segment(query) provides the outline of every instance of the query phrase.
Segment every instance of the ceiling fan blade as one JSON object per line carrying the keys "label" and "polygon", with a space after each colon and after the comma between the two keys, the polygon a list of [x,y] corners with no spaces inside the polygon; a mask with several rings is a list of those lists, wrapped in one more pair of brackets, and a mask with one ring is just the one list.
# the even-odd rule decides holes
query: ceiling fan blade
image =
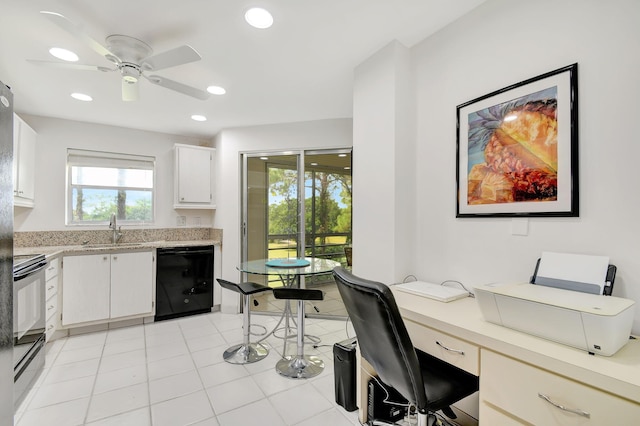
{"label": "ceiling fan blade", "polygon": [[141,66],[144,70],[151,71],[155,71],[188,63],[200,60],[201,57],[194,49],[187,45],[185,45],[151,56],[142,60]]}
{"label": "ceiling fan blade", "polygon": [[186,85],[163,77],[155,75],[147,76],[143,74],[146,79],[152,83],[178,92],[201,100],[205,100],[209,98],[210,94],[205,91],[191,87]]}
{"label": "ceiling fan blade", "polygon": [[138,100],[138,83],[136,82],[132,83],[128,82],[124,79],[122,79],[122,101],[134,101]]}
{"label": "ceiling fan blade", "polygon": [[28,59],[27,61],[36,65],[59,68],[79,70],[98,71],[107,72],[112,71],[116,71],[116,68],[111,68],[93,65],[88,65],[71,63],[50,61],[34,60]]}
{"label": "ceiling fan blade", "polygon": [[120,62],[119,58],[101,44],[96,41],[83,31],[81,27],[75,24],[59,13],[47,11],[41,11],[40,13],[44,15],[58,26],[86,44],[93,50],[102,56],[115,58],[119,62]]}

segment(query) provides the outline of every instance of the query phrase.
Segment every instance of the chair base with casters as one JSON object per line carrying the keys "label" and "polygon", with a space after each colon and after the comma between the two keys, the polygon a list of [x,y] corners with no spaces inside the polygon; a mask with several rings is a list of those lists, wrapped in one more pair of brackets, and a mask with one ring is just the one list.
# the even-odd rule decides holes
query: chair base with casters
{"label": "chair base with casters", "polygon": [[323,371],[324,367],[324,363],[319,357],[306,355],[304,353],[304,324],[305,310],[304,303],[308,300],[322,301],[324,296],[322,290],[291,288],[277,288],[272,290],[276,299],[293,300],[298,300],[297,315],[297,355],[285,356],[276,364],[276,371],[281,375],[289,378],[298,379],[315,377]]}
{"label": "chair base with casters", "polygon": [[336,267],[333,272],[339,291],[355,331],[361,356],[371,365],[381,381],[396,390],[415,408],[419,426],[427,426],[437,411],[441,411],[449,417],[453,414],[450,406],[462,399],[478,391],[480,382],[478,377],[414,347],[390,288],[385,284],[357,277],[341,267]]}
{"label": "chair base with casters", "polygon": [[269,351],[263,344],[250,342],[250,330],[251,326],[250,319],[250,303],[251,295],[271,290],[270,287],[251,282],[234,283],[221,279],[217,279],[221,287],[241,294],[243,299],[243,342],[227,349],[223,354],[223,358],[226,362],[234,364],[244,364],[256,362],[268,356]]}

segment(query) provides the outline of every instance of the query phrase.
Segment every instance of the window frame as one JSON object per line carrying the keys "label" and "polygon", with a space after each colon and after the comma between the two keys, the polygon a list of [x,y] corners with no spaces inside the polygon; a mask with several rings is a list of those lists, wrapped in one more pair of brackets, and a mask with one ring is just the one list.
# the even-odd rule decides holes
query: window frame
{"label": "window frame", "polygon": [[151,220],[130,220],[118,218],[118,225],[131,225],[154,224],[156,219],[156,157],[152,156],[80,149],[68,148],[66,159],[66,202],[65,221],[67,226],[101,226],[109,224],[109,220],[95,221],[84,220],[80,221],[73,219],[73,189],[78,188],[83,188],[115,190],[148,190],[147,188],[126,186],[110,186],[76,185],[72,184],[73,167],[79,166],[92,167],[103,167],[108,166],[120,169],[137,169],[131,166],[137,163],[148,166],[136,168],[140,170],[152,170],[151,203]]}

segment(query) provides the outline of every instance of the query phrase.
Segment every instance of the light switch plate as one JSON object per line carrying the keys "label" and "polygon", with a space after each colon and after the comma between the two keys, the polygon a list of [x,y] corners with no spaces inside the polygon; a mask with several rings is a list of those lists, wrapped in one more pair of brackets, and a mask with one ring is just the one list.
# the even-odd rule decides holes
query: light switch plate
{"label": "light switch plate", "polygon": [[186,226],[186,216],[182,215],[176,217],[176,225],[179,226]]}

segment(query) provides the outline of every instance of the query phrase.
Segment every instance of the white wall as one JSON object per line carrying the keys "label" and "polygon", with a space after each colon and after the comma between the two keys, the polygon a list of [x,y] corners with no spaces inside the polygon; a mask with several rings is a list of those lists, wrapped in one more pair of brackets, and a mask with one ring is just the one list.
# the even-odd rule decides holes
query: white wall
{"label": "white wall", "polygon": [[353,156],[353,272],[362,277],[387,283],[398,282],[412,271],[415,248],[414,228],[416,207],[415,196],[415,148],[413,126],[414,105],[411,99],[409,49],[397,42],[392,42],[356,68],[354,85]]}
{"label": "white wall", "polygon": [[[534,2],[491,0],[413,48],[417,128],[417,247],[414,272],[420,279],[438,282],[447,279],[459,280],[470,286],[495,281],[527,281],[542,250],[609,256],[618,269],[614,294],[640,302],[640,226],[637,217],[640,210],[638,163],[640,152],[636,127],[640,113],[639,45],[640,35],[640,2],[636,0],[539,0]],[[487,93],[575,62],[578,63],[579,111],[580,218],[530,218],[528,236],[511,235],[511,218],[455,219],[456,106]],[[635,333],[640,333],[640,307],[636,307]]]}
{"label": "white wall", "polygon": [[173,171],[174,167],[173,144],[178,143],[207,146],[212,146],[212,141],[103,125],[27,115],[20,115],[38,134],[36,156],[35,193],[35,208],[31,209],[16,207],[14,229],[19,232],[32,231],[86,229],[91,228],[65,225],[66,171],[66,149],[71,148],[156,156],[156,218],[152,228],[176,228],[176,216],[181,215],[187,216],[187,227],[193,224],[192,218],[196,216],[201,217],[201,226],[210,227],[214,218],[211,210],[177,211],[173,209],[174,179]]}
{"label": "white wall", "polygon": [[[240,154],[244,152],[274,151],[290,149],[343,148],[352,146],[352,119],[336,119],[331,120],[260,126],[224,130],[216,138],[217,157],[216,164],[217,187],[216,192],[218,201],[214,222],[214,227],[223,229],[223,257],[222,270],[223,278],[233,281],[239,281],[240,275],[236,268],[241,258],[240,235],[241,203]],[[237,298],[234,293],[224,291],[222,298],[222,310],[228,312],[237,310]]]}

